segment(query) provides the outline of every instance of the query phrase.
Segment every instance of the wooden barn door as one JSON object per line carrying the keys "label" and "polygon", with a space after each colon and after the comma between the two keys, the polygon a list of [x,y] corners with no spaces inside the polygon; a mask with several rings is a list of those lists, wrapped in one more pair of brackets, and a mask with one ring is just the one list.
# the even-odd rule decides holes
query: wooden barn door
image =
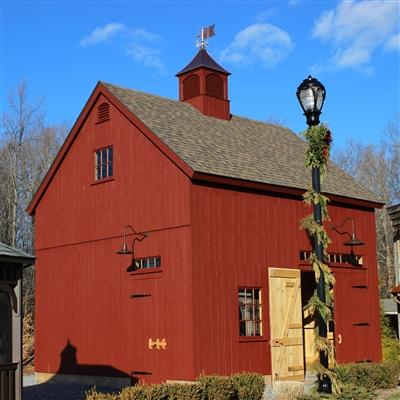
{"label": "wooden barn door", "polygon": [[302,316],[301,293],[301,277],[300,270],[293,269],[269,268],[269,298],[270,314],[272,377],[273,380],[293,380],[304,381],[304,361],[303,338]]}
{"label": "wooden barn door", "polygon": [[341,271],[335,271],[335,275],[336,281],[334,289],[335,293],[335,330],[336,358],[339,363],[343,363],[367,361],[380,361],[380,353],[379,308],[377,302],[376,288],[370,288],[367,283],[367,270],[357,270],[348,268]]}

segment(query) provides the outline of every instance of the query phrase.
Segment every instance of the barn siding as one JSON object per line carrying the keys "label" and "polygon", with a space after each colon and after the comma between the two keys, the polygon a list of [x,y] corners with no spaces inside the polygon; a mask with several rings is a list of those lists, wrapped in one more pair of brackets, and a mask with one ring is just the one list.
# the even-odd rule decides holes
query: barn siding
{"label": "barn siding", "polygon": [[[312,248],[305,232],[299,229],[299,222],[309,211],[299,199],[251,192],[237,191],[201,185],[193,185],[191,195],[192,202],[193,256],[194,300],[195,318],[194,322],[195,342],[195,368],[197,372],[226,374],[248,370],[259,372],[267,375],[271,373],[268,297],[268,267],[300,268],[309,271],[309,266],[299,261],[299,251]],[[380,358],[378,297],[375,252],[374,213],[370,210],[361,210],[330,204],[332,223],[339,224],[348,216],[355,218],[357,235],[368,244],[354,251],[362,251],[367,266],[359,273],[359,269],[336,267],[339,282],[336,303],[344,316],[338,320],[339,327],[344,329],[345,340],[351,343],[344,352],[338,349],[339,361],[344,362],[370,359],[377,362]],[[262,287],[264,331],[263,338],[239,338],[237,291],[240,286]],[[354,292],[348,290],[348,285],[356,285],[358,281],[357,273],[365,276],[368,287],[364,302],[357,301]],[[364,309],[370,309],[368,335],[358,332],[361,328],[353,328],[353,322]],[[328,251],[348,253],[349,249],[342,245],[346,237],[334,233],[327,225],[328,232],[333,241]],[[353,346],[355,340],[346,334],[357,329],[357,346]],[[353,314],[346,320],[349,308]],[[351,231],[351,227],[345,226],[345,230]]]}
{"label": "barn siding", "polygon": [[[193,379],[201,373],[228,374],[245,370],[259,372],[266,375],[271,373],[268,298],[268,267],[311,269],[299,260],[299,251],[312,248],[308,239],[298,223],[309,211],[299,198],[260,192],[228,189],[222,186],[194,184],[129,121],[111,105],[111,120],[95,125],[95,108],[88,115],[80,131],[36,209],[37,301],[37,347],[35,367],[37,372],[74,372],[73,365],[60,364],[63,352],[68,344],[76,349],[76,360],[82,373],[98,375],[129,374],[133,371],[142,371],[150,375],[134,375],[143,382],[157,382],[167,379]],[[338,351],[338,358],[341,362],[380,359],[378,298],[373,210],[332,204],[329,206],[333,225],[350,216],[356,219],[357,235],[368,244],[356,250],[364,253],[365,269],[333,268],[339,282],[336,289],[337,328],[346,340]],[[240,286],[261,287],[263,299],[263,338],[239,338],[237,293]],[[136,257],[161,255],[162,271],[146,274],[129,274],[125,271],[131,258],[114,254],[122,242],[122,227],[131,223],[137,230],[150,232],[150,237],[136,245]],[[94,184],[93,151],[109,145],[114,147],[114,178],[108,182]],[[345,240],[326,226],[333,242],[328,251],[345,253],[350,250],[340,244]],[[353,326],[354,320],[367,318],[356,313],[369,309],[369,338],[365,339],[364,328]],[[167,340],[167,350],[148,350],[149,337]],[[360,297],[353,287],[361,278],[367,282],[368,294]],[[134,299],[128,297],[134,293],[151,293],[150,297]],[[100,96],[95,106],[106,100]]]}
{"label": "barn siding", "polygon": [[[189,199],[189,180],[127,120],[114,107],[110,107],[111,121],[95,125],[95,108],[89,115],[36,210],[37,300],[37,347],[35,364],[36,372],[59,372],[61,353],[69,341],[77,350],[77,359],[80,365],[98,366],[85,368],[91,373],[111,372],[104,365],[129,374],[132,370],[152,373],[140,377],[144,380],[189,379],[193,374],[192,312],[191,305],[191,257]],[[125,224],[132,224],[136,230],[150,232],[150,236],[135,246],[136,257],[161,255],[163,272],[131,276],[125,271],[131,257],[114,254],[122,243],[122,229]],[[94,184],[93,150],[109,145],[114,145],[114,181]],[[148,338],[167,338],[167,351],[148,350]],[[129,299],[130,294],[150,291],[151,298]],[[143,331],[144,319],[151,321],[151,330]],[[100,104],[105,100],[100,98],[96,104]]]}

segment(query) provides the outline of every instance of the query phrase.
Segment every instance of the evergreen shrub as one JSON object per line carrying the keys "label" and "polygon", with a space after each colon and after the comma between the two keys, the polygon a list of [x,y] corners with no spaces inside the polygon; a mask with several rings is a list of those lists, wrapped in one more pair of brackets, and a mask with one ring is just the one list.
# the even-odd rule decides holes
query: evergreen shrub
{"label": "evergreen shrub", "polygon": [[230,377],[218,376],[200,376],[197,381],[197,383],[199,386],[201,394],[201,400],[236,400],[235,397],[236,392]]}
{"label": "evergreen shrub", "polygon": [[355,363],[340,365],[333,370],[337,377],[338,382],[344,385],[352,385],[356,387],[362,387],[370,390],[394,388],[398,386],[400,371],[400,363],[395,361],[388,361],[381,363]]}
{"label": "evergreen shrub", "polygon": [[125,388],[118,394],[110,394],[97,392],[93,389],[86,393],[86,400],[261,400],[263,395],[265,384],[264,379],[260,374],[242,373],[230,377],[218,376],[202,376],[194,383],[186,383],[180,384],[176,383],[170,384],[161,384],[148,386],[140,385]]}
{"label": "evergreen shrub", "polygon": [[383,311],[381,311],[381,338],[382,346],[383,360],[388,361],[400,361],[400,342],[397,338],[395,333],[385,317]]}
{"label": "evergreen shrub", "polygon": [[256,400],[261,400],[262,398],[265,386],[265,381],[263,376],[259,374],[249,373],[242,373],[238,374],[231,375],[231,380],[233,385],[236,392],[236,396],[237,400],[249,400],[247,399]]}

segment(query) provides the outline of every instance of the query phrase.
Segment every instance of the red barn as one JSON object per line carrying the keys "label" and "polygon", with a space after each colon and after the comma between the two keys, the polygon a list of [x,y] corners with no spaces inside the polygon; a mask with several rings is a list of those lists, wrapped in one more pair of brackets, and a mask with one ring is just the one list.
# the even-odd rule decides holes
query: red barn
{"label": "red barn", "polygon": [[[229,114],[228,72],[215,62],[205,50],[201,50],[179,74],[179,102],[102,82],[96,86],[29,207],[28,212],[35,217],[37,273],[35,369],[41,380],[57,374],[90,377],[106,376],[148,382],[171,380],[192,380],[202,373],[225,375],[242,371],[254,371],[273,378],[302,380],[310,364],[317,356],[313,347],[313,321],[301,311],[315,287],[314,276],[306,260],[312,245],[305,232],[299,229],[300,220],[311,211],[302,203],[302,195],[310,184],[310,173],[304,166],[305,143],[289,129]],[[334,319],[330,327],[338,362],[381,360],[374,209],[380,205],[378,199],[331,163],[323,191],[332,199],[329,208],[333,226],[344,224],[339,232],[351,234],[354,221],[357,235],[366,245],[352,248],[342,245],[347,237],[327,227],[333,243],[329,247],[331,266],[336,277]],[[115,254],[125,240],[124,252],[134,249],[134,256]]]}

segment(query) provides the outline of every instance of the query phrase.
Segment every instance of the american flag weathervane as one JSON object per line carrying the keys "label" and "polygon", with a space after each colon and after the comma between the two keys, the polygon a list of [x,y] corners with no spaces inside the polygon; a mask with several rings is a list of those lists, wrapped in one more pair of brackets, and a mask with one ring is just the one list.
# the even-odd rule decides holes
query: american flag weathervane
{"label": "american flag weathervane", "polygon": [[207,27],[203,27],[200,34],[196,35],[196,40],[197,38],[196,45],[198,47],[200,47],[200,49],[204,50],[208,44],[208,42],[204,39],[207,39],[215,35],[215,31],[214,30],[215,24],[212,25]]}

